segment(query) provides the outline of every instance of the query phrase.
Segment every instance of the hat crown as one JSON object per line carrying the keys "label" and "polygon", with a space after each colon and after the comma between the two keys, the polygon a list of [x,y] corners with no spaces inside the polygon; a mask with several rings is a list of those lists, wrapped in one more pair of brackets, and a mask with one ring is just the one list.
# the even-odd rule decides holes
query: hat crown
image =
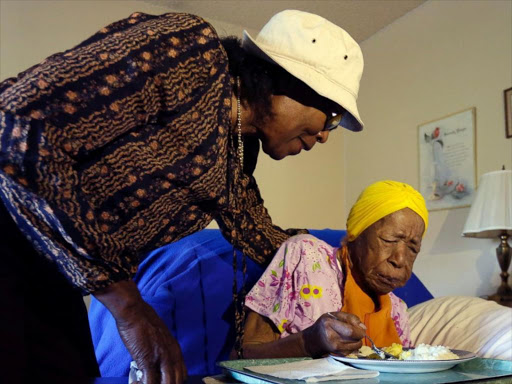
{"label": "hat crown", "polygon": [[286,10],[273,15],[254,40],[245,30],[243,37],[243,47],[252,54],[262,59],[281,66],[289,73],[306,84],[320,95],[333,101],[344,108],[348,113],[343,114],[340,125],[352,131],[359,131],[363,129],[363,123],[359,115],[356,101],[364,65],[362,53],[358,44],[346,31],[320,16],[297,10]]}
{"label": "hat crown", "polygon": [[327,75],[332,81],[345,88],[357,98],[363,67],[363,58],[361,50],[356,41],[343,29],[320,16],[297,10],[285,10],[274,15],[262,29],[255,39],[259,45],[275,55],[280,56],[306,64]]}

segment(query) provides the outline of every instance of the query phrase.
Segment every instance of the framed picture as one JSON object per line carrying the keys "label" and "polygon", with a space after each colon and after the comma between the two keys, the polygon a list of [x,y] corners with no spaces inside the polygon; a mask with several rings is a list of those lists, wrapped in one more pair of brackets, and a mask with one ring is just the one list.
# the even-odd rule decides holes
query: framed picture
{"label": "framed picture", "polygon": [[419,177],[420,193],[424,196],[428,210],[437,210],[471,206],[476,187],[476,149],[475,132],[476,111],[474,107],[419,125],[418,129],[419,163]]}
{"label": "framed picture", "polygon": [[504,90],[504,94],[505,116],[505,121],[506,137],[508,138],[512,138],[512,88],[511,88]]}

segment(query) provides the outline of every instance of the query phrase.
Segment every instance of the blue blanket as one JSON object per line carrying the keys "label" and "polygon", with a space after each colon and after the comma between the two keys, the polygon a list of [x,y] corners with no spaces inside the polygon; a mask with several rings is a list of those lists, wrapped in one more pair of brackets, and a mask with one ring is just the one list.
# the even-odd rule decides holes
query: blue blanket
{"label": "blue blanket", "polygon": [[[153,307],[179,342],[190,375],[208,375],[220,372],[215,362],[228,359],[234,340],[234,319],[232,299],[233,269],[232,265],[233,251],[232,247],[222,236],[219,230],[207,229],[151,252],[144,258],[134,279],[140,289],[143,299]],[[102,304],[92,298],[89,313],[89,317],[95,350],[102,376],[107,377],[127,376],[131,359],[118,334],[114,319]],[[405,287],[393,291],[410,306],[433,298],[431,294],[417,278],[414,274]],[[334,246],[338,246],[346,231],[327,230],[311,230],[312,234]],[[246,288],[250,289],[265,269],[248,259]],[[237,275],[238,287],[242,285],[241,262],[241,255],[237,253],[239,261]]]}

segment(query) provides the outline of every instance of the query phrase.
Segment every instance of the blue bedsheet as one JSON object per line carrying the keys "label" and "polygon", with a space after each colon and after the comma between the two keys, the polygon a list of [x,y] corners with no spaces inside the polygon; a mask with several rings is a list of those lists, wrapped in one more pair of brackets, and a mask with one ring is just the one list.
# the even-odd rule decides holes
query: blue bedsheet
{"label": "blue bedsheet", "polygon": [[[215,362],[228,359],[234,340],[232,295],[233,273],[232,262],[233,252],[232,247],[222,236],[219,230],[207,229],[151,252],[144,258],[134,279],[140,289],[142,296],[157,312],[177,339],[182,349],[189,375],[201,375],[214,374],[220,372]],[[131,358],[120,338],[113,318],[102,304],[92,298],[89,313],[89,317],[95,350],[102,376],[127,376]],[[431,299],[432,295],[417,278],[414,274],[405,287],[393,291],[410,306]],[[327,230],[311,230],[312,234],[334,246],[338,246],[346,231]],[[249,290],[265,269],[251,260],[247,260],[248,271],[246,285]],[[237,275],[240,288],[242,282],[240,253]]]}

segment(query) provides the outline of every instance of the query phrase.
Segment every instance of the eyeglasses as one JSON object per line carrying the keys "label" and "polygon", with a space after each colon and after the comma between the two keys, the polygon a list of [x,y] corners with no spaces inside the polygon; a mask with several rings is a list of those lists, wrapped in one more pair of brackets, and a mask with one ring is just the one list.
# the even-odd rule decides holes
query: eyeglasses
{"label": "eyeglasses", "polygon": [[333,113],[335,112],[331,113],[332,117],[328,118],[326,121],[323,131],[327,131],[329,132],[337,128],[339,125],[342,119],[342,114],[340,113]]}

